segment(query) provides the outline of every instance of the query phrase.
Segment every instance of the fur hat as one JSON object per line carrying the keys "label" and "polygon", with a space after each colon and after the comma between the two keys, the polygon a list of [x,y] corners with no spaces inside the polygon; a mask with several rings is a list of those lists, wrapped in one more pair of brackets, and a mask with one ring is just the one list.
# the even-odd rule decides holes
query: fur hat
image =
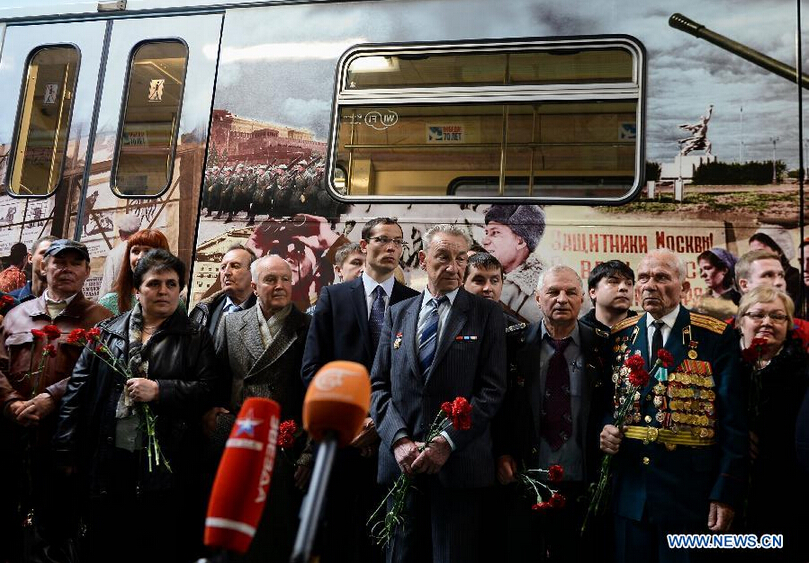
{"label": "fur hat", "polygon": [[531,253],[535,250],[545,231],[545,215],[543,209],[536,205],[516,205],[494,204],[487,210],[484,220],[486,225],[492,222],[500,223],[509,227],[513,233],[524,240]]}

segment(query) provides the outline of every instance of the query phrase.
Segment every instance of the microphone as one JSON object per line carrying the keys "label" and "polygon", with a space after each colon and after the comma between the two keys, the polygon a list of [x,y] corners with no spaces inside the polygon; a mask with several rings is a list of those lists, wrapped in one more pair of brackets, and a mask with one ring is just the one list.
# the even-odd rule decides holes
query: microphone
{"label": "microphone", "polygon": [[209,547],[217,547],[244,554],[249,548],[264,509],[274,466],[280,419],[280,407],[277,402],[263,398],[248,398],[244,403],[231,430],[214,482],[205,523],[204,544]]}
{"label": "microphone", "polygon": [[361,364],[349,361],[332,361],[323,366],[317,373],[309,386],[304,400],[303,413],[304,428],[319,444],[309,490],[302,503],[300,523],[291,559],[292,563],[308,563],[324,500],[337,447],[343,447],[351,442],[359,432],[370,408],[370,381],[367,369]]}

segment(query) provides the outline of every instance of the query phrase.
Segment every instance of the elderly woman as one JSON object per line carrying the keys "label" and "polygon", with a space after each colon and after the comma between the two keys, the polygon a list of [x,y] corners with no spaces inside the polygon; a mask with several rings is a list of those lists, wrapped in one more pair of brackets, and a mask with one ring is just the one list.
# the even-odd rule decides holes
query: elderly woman
{"label": "elderly woman", "polygon": [[726,250],[718,247],[702,252],[697,259],[701,277],[708,287],[708,291],[703,296],[708,297],[716,297],[732,301],[738,305],[741,296],[734,284],[734,269],[736,258]]}
{"label": "elderly woman", "polygon": [[[152,229],[139,230],[127,240],[125,262],[120,269],[118,276],[113,287],[114,291],[103,295],[97,302],[116,315],[129,311],[134,305],[136,300],[135,296],[134,271],[140,259],[149,251],[156,248],[170,251],[169,242],[162,232]],[[180,300],[180,308],[185,312],[185,306]]]}
{"label": "elderly woman", "polygon": [[794,306],[790,297],[780,290],[770,287],[757,287],[742,297],[736,321],[741,333],[744,360],[742,376],[749,382],[748,412],[750,428],[751,477],[749,485],[746,527],[750,533],[784,533],[784,550],[755,550],[756,561],[804,562],[809,560],[809,542],[806,535],[809,530],[809,516],[805,508],[809,500],[809,476],[798,464],[795,446],[796,421],[809,381],[809,361],[800,341],[792,336]]}
{"label": "elderly woman", "polygon": [[[131,311],[98,324],[101,333],[83,350],[63,398],[54,446],[59,463],[69,474],[78,471],[88,492],[88,561],[180,561],[189,556],[189,544],[200,539],[189,537],[197,515],[187,514],[182,510],[200,504],[191,498],[195,472],[195,433],[200,415],[213,404],[213,387],[219,373],[213,343],[207,331],[189,320],[177,306],[186,275],[184,263],[165,250],[154,249],[141,258],[133,274],[137,300]],[[143,404],[155,415],[155,436],[163,457],[158,460],[148,452],[149,440]]]}

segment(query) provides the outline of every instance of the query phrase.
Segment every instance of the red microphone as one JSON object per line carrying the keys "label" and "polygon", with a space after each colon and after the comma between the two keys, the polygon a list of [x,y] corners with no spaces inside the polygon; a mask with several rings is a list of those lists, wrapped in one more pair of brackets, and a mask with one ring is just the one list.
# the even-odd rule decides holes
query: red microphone
{"label": "red microphone", "polygon": [[212,489],[205,525],[204,542],[206,546],[223,548],[243,554],[247,551],[254,536],[265,505],[274,465],[280,418],[280,407],[277,402],[262,398],[248,398],[243,404],[228,438]]}
{"label": "red microphone", "polygon": [[303,423],[305,428],[319,445],[308,492],[301,508],[301,516],[291,561],[305,563],[309,561],[313,542],[318,524],[337,447],[347,446],[359,432],[370,407],[370,381],[367,369],[361,364],[349,361],[332,361],[322,367],[317,373],[307,389],[303,409]]}

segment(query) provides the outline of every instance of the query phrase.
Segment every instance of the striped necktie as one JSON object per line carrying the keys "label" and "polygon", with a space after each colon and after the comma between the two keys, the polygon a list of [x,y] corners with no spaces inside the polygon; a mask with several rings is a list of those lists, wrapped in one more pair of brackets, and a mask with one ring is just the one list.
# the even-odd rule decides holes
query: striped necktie
{"label": "striped necktie", "polygon": [[447,299],[446,295],[441,297],[430,299],[425,306],[418,328],[419,346],[418,354],[422,375],[426,378],[433,362],[436,351],[438,336],[439,305]]}

